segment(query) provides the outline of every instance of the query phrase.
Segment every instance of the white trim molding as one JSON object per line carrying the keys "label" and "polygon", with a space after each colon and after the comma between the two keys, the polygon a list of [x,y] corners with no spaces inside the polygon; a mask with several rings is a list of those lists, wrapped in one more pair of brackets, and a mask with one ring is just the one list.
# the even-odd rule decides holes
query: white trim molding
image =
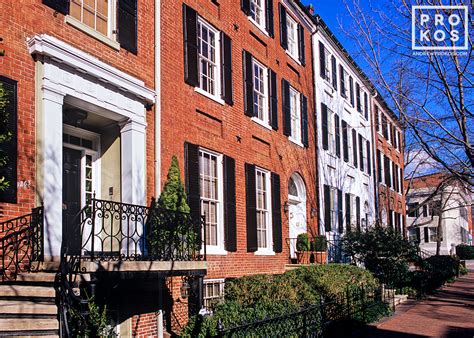
{"label": "white trim molding", "polygon": [[102,82],[108,83],[116,87],[122,91],[135,95],[146,103],[151,104],[155,104],[155,92],[144,85],[144,82],[117,69],[82,51],[58,39],[46,34],[40,34],[28,39],[27,42],[29,53],[33,55],[40,55],[49,57],[59,62],[70,66],[97,79]]}

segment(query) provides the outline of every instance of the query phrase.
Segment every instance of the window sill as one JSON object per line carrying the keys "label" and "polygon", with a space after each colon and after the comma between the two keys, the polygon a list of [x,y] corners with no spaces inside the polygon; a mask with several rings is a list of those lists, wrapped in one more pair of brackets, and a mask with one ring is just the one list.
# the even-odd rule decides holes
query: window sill
{"label": "window sill", "polygon": [[224,100],[216,96],[212,95],[198,87],[195,87],[195,92],[196,92],[218,103],[224,106],[225,104]]}
{"label": "window sill", "polygon": [[116,41],[115,41],[108,37],[100,33],[88,26],[73,17],[69,15],[65,15],[65,23],[66,23],[82,31],[88,35],[92,37],[114,49],[118,51],[120,50],[120,44]]}
{"label": "window sill", "polygon": [[268,249],[259,249],[253,253],[255,254],[253,255],[260,256],[274,256],[275,254],[275,252],[274,251],[267,248]]}
{"label": "window sill", "polygon": [[227,251],[221,247],[210,246],[206,246],[206,255],[227,255]]}
{"label": "window sill", "polygon": [[301,142],[301,141],[291,138],[293,137],[288,137],[289,140],[294,144],[303,148],[305,147]]}
{"label": "window sill", "polygon": [[266,122],[256,117],[252,117],[251,120],[263,127],[267,129],[272,130],[272,127]]}
{"label": "window sill", "polygon": [[270,36],[266,30],[265,28],[260,25],[250,16],[248,16],[249,21],[257,28],[258,28],[259,31],[265,35],[265,36],[270,38]]}

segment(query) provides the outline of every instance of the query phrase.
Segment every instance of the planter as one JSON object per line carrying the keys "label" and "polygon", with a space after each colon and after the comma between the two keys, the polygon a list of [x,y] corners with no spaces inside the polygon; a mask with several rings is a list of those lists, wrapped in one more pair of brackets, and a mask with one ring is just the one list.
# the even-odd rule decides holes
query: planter
{"label": "planter", "polygon": [[318,251],[314,252],[314,263],[319,264],[326,264],[327,262],[327,252],[325,251]]}
{"label": "planter", "polygon": [[311,258],[312,252],[308,251],[298,251],[296,252],[297,260],[297,264],[309,264]]}

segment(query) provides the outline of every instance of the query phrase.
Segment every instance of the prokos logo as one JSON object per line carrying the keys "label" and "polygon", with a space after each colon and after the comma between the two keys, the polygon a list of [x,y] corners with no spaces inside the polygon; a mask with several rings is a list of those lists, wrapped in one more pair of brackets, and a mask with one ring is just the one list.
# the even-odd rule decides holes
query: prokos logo
{"label": "prokos logo", "polygon": [[468,46],[468,10],[467,6],[433,6],[424,5],[420,6],[412,6],[412,50],[438,50],[442,51],[451,50],[467,50]]}

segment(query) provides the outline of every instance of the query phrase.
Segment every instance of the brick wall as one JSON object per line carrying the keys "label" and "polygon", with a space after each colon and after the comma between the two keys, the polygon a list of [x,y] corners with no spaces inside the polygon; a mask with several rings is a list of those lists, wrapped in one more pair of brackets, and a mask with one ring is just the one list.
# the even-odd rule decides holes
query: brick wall
{"label": "brick wall", "polygon": [[[305,181],[307,192],[307,218],[311,228],[317,229],[317,216],[310,218],[310,207],[316,208],[315,177],[314,123],[313,84],[311,61],[311,44],[309,30],[305,30],[306,66],[301,66],[285,53],[279,42],[278,1],[274,0],[274,12],[275,38],[271,38],[250,22],[246,15],[241,11],[239,2],[220,1],[218,5],[210,1],[189,0],[185,3],[195,9],[199,15],[219,30],[224,31],[232,40],[233,88],[234,106],[222,105],[196,92],[194,88],[184,83],[182,1],[162,3],[162,145],[162,176],[164,181],[172,155],[177,155],[184,173],[184,143],[187,141],[232,157],[236,160],[237,236],[237,252],[221,256],[208,255],[209,268],[207,277],[218,277],[239,276],[247,274],[283,272],[288,255],[285,240],[289,233],[287,214],[282,210],[283,253],[279,253],[274,256],[257,256],[253,253],[247,253],[246,242],[245,176],[244,165],[247,162],[279,174],[281,181],[281,204],[288,200],[287,181],[294,172],[299,172]],[[243,49],[248,51],[263,64],[276,72],[278,85],[278,115],[279,131],[270,130],[254,122],[244,114],[243,79],[242,55]],[[305,149],[290,142],[282,131],[283,120],[282,111],[281,78],[288,80],[293,87],[304,94],[308,99],[309,148]]]}
{"label": "brick wall", "polygon": [[[0,21],[2,25],[0,36],[3,40],[0,49],[5,49],[5,56],[0,57],[0,74],[18,81],[18,182],[30,182],[28,186],[18,188],[17,204],[0,203],[0,221],[28,213],[35,204],[36,192],[36,169],[35,152],[36,144],[35,125],[36,121],[35,110],[35,63],[32,57],[28,52],[26,43],[27,39],[37,34],[47,34],[55,37],[98,58],[102,61],[144,81],[147,87],[153,88],[154,78],[154,30],[152,25],[154,14],[154,0],[138,0],[138,54],[134,55],[123,49],[118,51],[75,28],[65,23],[65,17],[43,4],[41,0],[28,0],[20,1],[0,0]],[[147,180],[148,200],[153,192],[154,166],[154,111],[147,111]]]}

